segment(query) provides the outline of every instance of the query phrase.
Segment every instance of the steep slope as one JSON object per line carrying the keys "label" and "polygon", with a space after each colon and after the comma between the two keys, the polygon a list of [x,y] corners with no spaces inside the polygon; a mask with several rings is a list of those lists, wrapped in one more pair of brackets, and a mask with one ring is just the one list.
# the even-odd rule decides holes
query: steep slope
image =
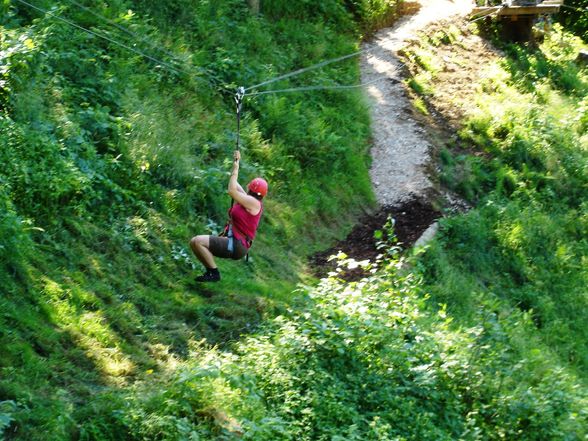
{"label": "steep slope", "polygon": [[[379,242],[380,260],[369,264],[341,258],[341,268],[314,288],[301,286],[291,295],[303,254],[337,233],[342,211],[351,216],[371,199],[367,162],[368,110],[357,94],[282,95],[250,102],[244,130],[247,175],[262,172],[272,176],[276,191],[251,274],[229,261],[223,268],[227,281],[205,292],[187,287],[192,271],[184,242],[191,232],[218,223],[224,209],[225,163],[234,142],[232,103],[216,90],[219,84],[248,84],[356,49],[349,12],[341,2],[306,2],[274,2],[262,17],[251,17],[242,2],[141,2],[104,12],[183,55],[207,77],[176,78],[54,22],[13,7],[3,27],[3,79],[12,89],[2,93],[1,181],[0,254],[2,285],[0,324],[0,432],[9,439],[166,440],[322,440],[585,439],[587,398],[580,366],[567,350],[577,348],[569,338],[563,351],[557,347],[558,337],[579,336],[582,314],[559,316],[549,289],[565,293],[564,312],[583,301],[584,209],[585,76],[567,62],[578,46],[572,41],[565,56],[543,49],[546,59],[520,48],[510,71],[491,78],[480,90],[511,91],[510,86],[535,88],[530,78],[547,70],[556,90],[548,88],[534,104],[579,109],[577,118],[562,127],[553,120],[544,134],[556,148],[537,138],[548,158],[531,149],[525,119],[515,112],[514,124],[479,118],[468,120],[460,139],[471,151],[441,150],[443,183],[480,206],[467,214],[443,222],[440,239],[423,254],[399,258],[395,242]],[[323,71],[320,81],[359,81],[358,65],[351,63]],[[445,26],[422,44],[450,50],[460,32]],[[370,277],[353,283],[342,283],[337,274],[364,265]],[[427,49],[408,48],[406,61],[426,59]],[[555,335],[543,331],[563,324],[563,316],[571,326]],[[429,74],[413,77],[413,86],[426,85]],[[96,26],[89,16],[73,14],[77,21]],[[540,252],[545,239],[558,253]],[[284,86],[309,84],[304,77]],[[394,236],[389,224],[380,238]],[[566,85],[566,99],[555,98]],[[528,110],[513,99],[513,109]],[[538,320],[534,305],[544,307]],[[73,15],[64,5],[58,12]]]}
{"label": "steep slope", "polygon": [[[302,3],[295,8],[288,2],[275,2],[259,16],[253,16],[241,0],[160,2],[154,1],[87,2],[59,1],[24,2],[15,0],[0,3],[0,348],[0,431],[23,440],[80,438],[85,417],[94,407],[97,392],[123,390],[145,377],[170,370],[187,357],[195,341],[223,345],[252,330],[288,302],[303,273],[306,252],[318,248],[372,201],[367,170],[368,114],[358,93],[275,94],[246,101],[242,127],[243,155],[242,182],[259,173],[267,178],[271,186],[265,218],[249,264],[221,261],[223,283],[203,289],[190,283],[200,271],[186,245],[192,234],[219,231],[229,206],[226,187],[236,128],[232,95],[237,85],[251,85],[289,71],[356,50],[359,28],[369,25],[359,4],[349,10],[339,1],[323,2],[321,11]],[[298,82],[357,82],[360,73],[355,63],[347,62],[321,70],[317,75],[297,78]],[[393,11],[393,3],[373,13],[380,18]],[[343,176],[350,180],[347,186],[338,185]],[[277,87],[297,85],[283,80]]]}

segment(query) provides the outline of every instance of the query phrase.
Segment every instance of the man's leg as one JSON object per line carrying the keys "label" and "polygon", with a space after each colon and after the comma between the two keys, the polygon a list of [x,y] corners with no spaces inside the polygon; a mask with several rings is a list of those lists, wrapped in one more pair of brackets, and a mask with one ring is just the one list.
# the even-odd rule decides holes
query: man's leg
{"label": "man's leg", "polygon": [[195,255],[202,264],[208,269],[212,269],[217,267],[215,263],[213,255],[209,249],[210,244],[209,235],[200,235],[192,238],[190,242],[190,246]]}
{"label": "man's leg", "polygon": [[190,247],[198,259],[206,268],[206,272],[202,275],[196,278],[196,282],[214,282],[220,280],[220,274],[214,260],[214,256],[210,250],[210,237],[207,235],[200,235],[192,238],[190,242]]}

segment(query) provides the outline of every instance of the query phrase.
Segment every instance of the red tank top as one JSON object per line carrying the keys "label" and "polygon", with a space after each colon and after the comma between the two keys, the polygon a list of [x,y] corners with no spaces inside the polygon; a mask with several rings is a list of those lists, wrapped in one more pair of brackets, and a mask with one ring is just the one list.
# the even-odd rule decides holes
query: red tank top
{"label": "red tank top", "polygon": [[236,202],[229,211],[232,223],[234,237],[242,242],[245,247],[249,248],[252,240],[255,238],[256,232],[263,210],[263,203],[261,206],[259,213],[255,216],[249,213],[243,206]]}

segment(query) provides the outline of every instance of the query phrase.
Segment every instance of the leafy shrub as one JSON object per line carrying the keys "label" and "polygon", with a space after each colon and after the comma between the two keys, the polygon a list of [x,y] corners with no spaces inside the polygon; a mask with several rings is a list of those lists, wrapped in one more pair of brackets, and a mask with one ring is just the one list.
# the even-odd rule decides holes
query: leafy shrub
{"label": "leafy shrub", "polygon": [[560,90],[567,94],[583,97],[588,91],[586,73],[573,62],[583,44],[581,40],[565,32],[561,26],[555,25],[552,31],[547,36],[544,42],[538,50],[532,50],[516,45],[508,45],[507,50],[509,57],[503,60],[514,81],[521,86],[528,92],[532,92],[535,88],[538,81],[547,78],[555,88]]}
{"label": "leafy shrub", "polygon": [[[5,290],[9,290],[14,289],[14,279],[22,283],[26,280],[24,266],[25,259],[30,251],[32,245],[27,230],[30,231],[32,222],[19,216],[13,204],[13,195],[11,191],[11,184],[3,174],[0,174],[0,281]],[[0,154],[5,151],[0,140]],[[7,133],[0,129],[0,133]],[[8,161],[2,163],[9,165]],[[7,139],[2,135],[2,139]]]}
{"label": "leafy shrub", "polygon": [[583,0],[570,0],[566,5],[570,7],[561,8],[559,13],[557,14],[556,19],[568,30],[579,36],[586,42],[588,42],[588,14],[586,14],[586,2]]}
{"label": "leafy shrub", "polygon": [[469,329],[455,329],[444,308],[436,312],[429,310],[414,275],[397,272],[403,262],[385,261],[379,275],[349,285],[330,278],[308,293],[312,302],[307,308],[276,318],[258,334],[238,344],[234,353],[195,349],[192,362],[169,380],[167,391],[154,395],[138,391],[120,417],[129,432],[148,439],[166,432],[171,439],[188,435],[203,439],[231,439],[236,438],[262,440],[294,439],[309,440],[336,439],[361,440],[401,439],[494,439],[513,438],[533,440],[582,437],[582,422],[574,418],[587,399],[573,384],[574,379],[564,372],[535,371],[533,367],[540,357],[521,359],[510,337],[515,330],[528,327],[528,319],[518,314],[498,315],[490,305],[478,307],[479,325]]}
{"label": "leafy shrub", "polygon": [[398,11],[401,1],[399,0],[345,0],[345,3],[355,16],[358,21],[362,24],[362,29],[364,34],[369,35],[375,31],[391,24],[398,15]]}
{"label": "leafy shrub", "polygon": [[3,435],[5,431],[10,425],[14,420],[12,416],[17,407],[16,403],[12,401],[0,401],[0,439],[4,440],[4,435]]}

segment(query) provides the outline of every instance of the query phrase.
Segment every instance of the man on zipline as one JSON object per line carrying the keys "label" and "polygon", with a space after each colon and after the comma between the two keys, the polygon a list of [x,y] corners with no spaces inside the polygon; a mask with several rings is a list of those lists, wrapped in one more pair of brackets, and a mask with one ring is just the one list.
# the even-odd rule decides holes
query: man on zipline
{"label": "man on zipline", "polygon": [[220,274],[213,257],[240,259],[247,254],[255,235],[263,210],[262,198],[268,193],[268,183],[262,178],[255,178],[248,184],[246,193],[238,182],[240,153],[237,149],[234,153],[233,168],[228,186],[228,193],[235,202],[229,211],[230,220],[225,231],[224,237],[209,235],[199,235],[192,238],[190,242],[190,246],[196,257],[206,267],[206,273],[196,278],[196,282],[215,282],[220,281]]}

